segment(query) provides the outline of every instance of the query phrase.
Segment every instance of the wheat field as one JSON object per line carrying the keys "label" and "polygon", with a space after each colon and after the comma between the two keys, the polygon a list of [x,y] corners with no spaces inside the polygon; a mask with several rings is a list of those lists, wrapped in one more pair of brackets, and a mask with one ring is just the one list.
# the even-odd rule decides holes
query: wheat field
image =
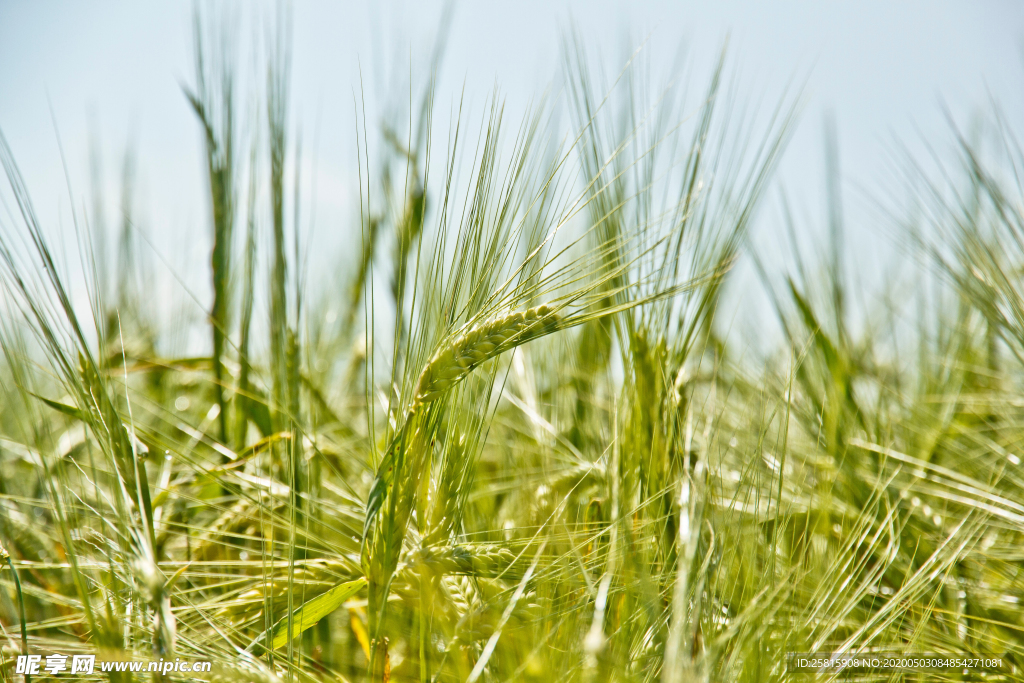
{"label": "wheat field", "polygon": [[[170,356],[165,309],[141,270],[137,228],[128,214],[109,237],[84,208],[76,223],[77,249],[55,245],[5,139],[0,154],[8,185],[0,228],[0,401],[0,672],[14,681],[19,654],[95,654],[102,659],[211,661],[210,674],[106,672],[109,680],[328,681],[559,681],[1024,680],[1024,190],[1024,158],[1008,123],[994,115],[983,143],[949,132],[953,149],[938,180],[908,165],[918,215],[893,229],[920,288],[896,282],[860,316],[836,224],[826,255],[782,270],[750,250],[749,233],[797,119],[799,94],[784,98],[767,117],[749,116],[730,86],[727,58],[687,93],[653,88],[633,59],[608,80],[589,72],[580,39],[566,41],[565,87],[514,121],[496,94],[481,121],[464,118],[426,82],[408,102],[408,119],[395,126],[359,116],[358,221],[341,285],[306,280],[305,257],[318,246],[301,242],[302,178],[285,170],[302,152],[289,118],[290,49],[285,32],[264,49],[266,81],[244,91],[224,32],[196,13],[194,73],[184,92],[204,142],[211,253],[193,269],[208,285],[201,354]],[[781,334],[756,361],[718,321],[737,262],[753,262]],[[1000,657],[995,669],[796,672],[789,652],[923,653],[962,658]],[[68,259],[82,265],[84,285],[68,275]],[[255,98],[258,124],[242,125]]]}

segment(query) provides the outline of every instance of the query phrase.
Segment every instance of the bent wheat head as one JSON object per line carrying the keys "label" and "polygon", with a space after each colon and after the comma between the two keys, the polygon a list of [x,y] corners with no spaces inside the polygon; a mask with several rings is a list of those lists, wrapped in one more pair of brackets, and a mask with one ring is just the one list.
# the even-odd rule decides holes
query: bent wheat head
{"label": "bent wheat head", "polygon": [[438,349],[425,366],[417,382],[412,409],[435,401],[449,388],[466,377],[475,367],[509,349],[559,329],[560,317],[550,305],[543,304],[522,312],[510,313],[495,317],[475,325]]}

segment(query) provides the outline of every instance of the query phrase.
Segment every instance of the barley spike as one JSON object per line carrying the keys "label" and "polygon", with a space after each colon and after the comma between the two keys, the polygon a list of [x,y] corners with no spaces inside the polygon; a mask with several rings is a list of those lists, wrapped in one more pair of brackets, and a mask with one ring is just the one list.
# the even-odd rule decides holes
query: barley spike
{"label": "barley spike", "polygon": [[427,363],[418,379],[411,410],[437,400],[452,386],[466,377],[475,367],[509,349],[559,329],[560,318],[551,306],[544,304],[526,310],[509,313],[486,320],[461,333],[439,348]]}

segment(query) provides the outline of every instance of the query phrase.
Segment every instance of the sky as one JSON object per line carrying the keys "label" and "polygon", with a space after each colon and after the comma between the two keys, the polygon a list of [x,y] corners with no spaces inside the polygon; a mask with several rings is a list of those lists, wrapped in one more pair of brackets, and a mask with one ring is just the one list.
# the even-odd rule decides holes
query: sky
{"label": "sky", "polygon": [[[520,1],[503,3],[455,2],[437,101],[448,108],[463,92],[467,101],[480,107],[496,88],[518,110],[558,83],[563,38],[575,28],[592,56],[613,72],[641,42],[655,79],[670,79],[681,50],[697,84],[704,79],[727,38],[728,66],[753,104],[769,109],[787,93],[802,92],[800,118],[772,188],[775,193],[784,190],[810,240],[824,220],[823,120],[835,118],[850,246],[867,268],[892,261],[888,227],[878,216],[878,203],[895,181],[894,152],[904,146],[917,157],[952,140],[946,110],[963,130],[997,104],[1013,126],[1024,118],[1024,3],[1008,0],[967,2],[866,0],[844,3],[806,0],[698,2]],[[81,209],[90,195],[90,147],[100,150],[104,195],[117,198],[122,159],[129,145],[137,156],[137,209],[154,249],[164,252],[170,269],[206,261],[209,247],[201,138],[180,86],[193,82],[190,2],[20,2],[0,0],[0,128],[14,153],[43,222],[67,231],[72,201]],[[402,92],[409,73],[422,74],[444,14],[444,2],[318,2],[298,0],[292,5],[294,46],[291,103],[309,165],[315,170],[316,234],[330,249],[355,222],[356,175],[353,103],[359,92]],[[250,28],[274,14],[273,3],[225,3]],[[758,244],[771,251],[779,218],[770,202],[758,221]],[[63,171],[58,138],[63,149],[69,173]]]}

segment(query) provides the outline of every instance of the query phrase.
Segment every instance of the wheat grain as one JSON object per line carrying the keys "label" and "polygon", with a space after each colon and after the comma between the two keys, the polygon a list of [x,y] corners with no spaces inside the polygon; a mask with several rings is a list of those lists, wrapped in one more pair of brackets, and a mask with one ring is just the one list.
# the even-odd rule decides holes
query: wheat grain
{"label": "wheat grain", "polygon": [[414,396],[413,408],[433,402],[442,396],[444,392],[463,379],[477,366],[507,350],[559,329],[560,318],[551,306],[543,304],[522,312],[510,313],[492,318],[476,325],[454,338],[436,351],[424,368],[418,379]]}
{"label": "wheat grain", "polygon": [[516,559],[516,554],[507,548],[482,544],[448,545],[441,548],[431,547],[419,549],[410,559],[411,563],[423,565],[440,573],[451,574],[464,574],[473,576],[494,578],[506,574]]}

